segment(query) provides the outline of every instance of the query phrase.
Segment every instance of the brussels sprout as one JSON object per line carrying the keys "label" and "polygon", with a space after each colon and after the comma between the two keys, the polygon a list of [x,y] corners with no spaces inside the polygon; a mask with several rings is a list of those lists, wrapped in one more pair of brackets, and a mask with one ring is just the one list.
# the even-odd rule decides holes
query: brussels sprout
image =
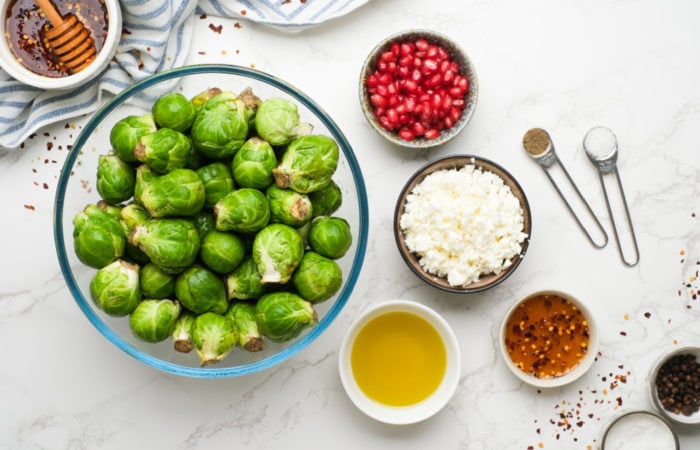
{"label": "brussels sprout", "polygon": [[132,115],[120,119],[110,130],[110,144],[117,155],[123,160],[127,162],[133,162],[137,161],[134,151],[140,137],[158,130],[151,114],[145,114],[140,116]]}
{"label": "brussels sprout", "polygon": [[201,212],[192,217],[192,221],[196,228],[201,239],[203,239],[206,234],[215,229],[215,219],[212,213],[203,211],[199,211]]}
{"label": "brussels sprout", "polygon": [[116,155],[100,155],[98,161],[96,187],[99,194],[107,203],[114,205],[123,202],[132,197],[134,191],[135,181],[135,171],[129,164]]}
{"label": "brussels sprout", "polygon": [[144,298],[157,299],[162,299],[173,296],[175,290],[175,277],[171,274],[165,272],[153,263],[149,263],[142,266],[140,270],[140,277],[141,291]]}
{"label": "brussels sprout", "polygon": [[239,97],[230,91],[224,91],[206,101],[198,111],[191,129],[191,136],[194,146],[207,157],[220,159],[233,156],[246,140],[248,132],[248,120],[246,116],[245,105]]}
{"label": "brussels sprout", "polygon": [[205,206],[212,208],[216,203],[219,200],[234,189],[234,181],[231,171],[227,165],[221,162],[215,162],[196,169],[197,173],[204,185],[206,197]]}
{"label": "brussels sprout", "polygon": [[153,343],[162,341],[169,337],[173,331],[181,309],[180,304],[175,301],[167,299],[143,299],[136,307],[131,314],[129,320],[130,328],[134,336],[141,340]]}
{"label": "brussels sprout", "polygon": [[152,219],[142,224],[136,225],[129,236],[129,242],[136,246],[146,254],[153,263],[167,273],[173,274],[180,273],[194,263],[200,248],[200,239],[197,230],[191,221],[179,218],[167,218],[163,219]]}
{"label": "brussels sprout", "polygon": [[119,221],[121,211],[121,207],[117,205],[110,204],[103,199],[97,202],[96,205],[97,207]]}
{"label": "brussels sprout", "polygon": [[250,87],[246,87],[244,90],[239,93],[239,97],[243,102],[245,106],[246,117],[248,120],[249,125],[249,129],[253,129],[255,125],[254,120],[258,108],[261,102],[261,99],[255,95]]}
{"label": "brussels sprout", "polygon": [[339,150],[335,141],[327,136],[317,135],[310,135],[295,139],[286,149],[277,168],[272,170],[276,185],[284,189],[288,187],[298,192],[309,193],[326,187],[331,181],[338,164]]}
{"label": "brussels sprout", "polygon": [[310,251],[305,253],[299,266],[292,276],[292,282],[298,293],[305,299],[313,303],[323,302],[333,296],[338,290],[342,283],[342,271],[339,265],[333,260],[322,256],[314,252]]}
{"label": "brussels sprout", "polygon": [[153,105],[151,110],[154,121],[158,126],[172,129],[181,132],[188,130],[193,123],[196,111],[195,106],[184,96],[180,93],[176,92],[171,92],[165,94],[156,100]]}
{"label": "brussels sprout", "polygon": [[192,340],[202,366],[213,364],[218,362],[225,358],[236,345],[238,340],[237,332],[232,321],[223,315],[209,312],[198,315],[195,319],[192,328]]}
{"label": "brussels sprout", "polygon": [[265,349],[265,344],[263,340],[257,324],[255,315],[256,309],[253,304],[242,302],[233,302],[228,309],[225,315],[232,321],[237,331],[238,337],[238,344],[241,348],[250,352],[258,352]]}
{"label": "brussels sprout", "polygon": [[189,138],[180,132],[167,128],[161,128],[153,133],[141,136],[134,150],[134,154],[137,160],[148,165],[154,171],[161,174],[166,173],[174,169],[187,167],[192,150]]}
{"label": "brussels sprout", "polygon": [[109,213],[102,210],[95,205],[87,205],[84,210],[76,215],[73,220],[74,228],[73,235],[75,252],[80,261],[87,265],[98,269],[107,265],[123,255],[126,243],[124,232],[118,220]]}
{"label": "brussels sprout", "polygon": [[286,145],[297,137],[311,133],[313,127],[309,124],[300,122],[299,112],[296,104],[288,100],[276,97],[272,97],[262,101],[258,107],[255,117],[255,129],[260,137],[274,146],[281,146]]}
{"label": "brussels sprout", "polygon": [[219,201],[214,207],[215,225],[218,230],[223,231],[232,231],[244,233],[257,232],[266,226],[269,222],[270,214],[269,203],[265,194],[257,190],[248,188],[243,188],[234,191],[228,194]]}
{"label": "brussels sprout", "polygon": [[188,353],[193,349],[194,345],[192,341],[192,332],[195,316],[187,311],[181,311],[180,315],[176,321],[174,328],[171,334],[174,349],[179,352],[184,353]]}
{"label": "brussels sprout", "polygon": [[136,203],[131,203],[121,208],[119,214],[119,220],[126,234],[127,238],[133,227],[138,224],[146,222],[150,217],[144,207]]}
{"label": "brussels sprout", "polygon": [[91,280],[90,287],[91,296],[96,306],[110,316],[125,316],[131,313],[135,309],[141,298],[140,284],[139,279],[139,266],[127,262],[119,259],[98,270]]}
{"label": "brussels sprout", "polygon": [[212,230],[202,239],[200,253],[201,260],[209,268],[218,273],[223,274],[231,272],[241,263],[244,258],[246,251],[245,245],[241,238],[231,233],[216,230]]}
{"label": "brussels sprout", "polygon": [[258,300],[265,292],[265,288],[261,281],[262,277],[258,270],[257,266],[253,259],[249,256],[244,259],[231,273],[224,278],[228,300],[236,299],[243,300]]}
{"label": "brussels sprout", "polygon": [[342,192],[339,186],[332,180],[326,187],[308,194],[312,204],[312,217],[329,216],[336,212],[342,204]]}
{"label": "brussels sprout", "polygon": [[267,188],[266,193],[270,206],[270,222],[277,223],[282,223],[294,227],[300,227],[309,221],[312,216],[312,205],[310,199],[306,194],[302,194],[290,189],[281,189],[274,184]]}
{"label": "brussels sprout", "polygon": [[265,295],[259,299],[256,305],[256,321],[262,334],[269,339],[275,342],[282,342],[287,341],[299,335],[303,329],[312,326],[318,322],[317,315],[312,304],[298,295],[288,292],[274,292]]}
{"label": "brussels sprout", "polygon": [[270,283],[286,283],[291,277],[293,272],[301,261],[304,251],[304,246],[301,236],[294,228],[279,223],[269,225],[263,229],[256,235],[253,243],[252,256],[262,277],[261,281],[263,284]]}
{"label": "brussels sprout", "polygon": [[148,212],[150,216],[156,218],[178,216],[192,216],[200,212],[204,206],[206,199],[205,187],[196,172],[190,169],[175,169],[163,175],[157,176],[145,184],[137,200]]}
{"label": "brussels sprout", "polygon": [[272,171],[277,165],[277,161],[275,153],[269,143],[257,137],[253,137],[248,140],[235,155],[232,162],[233,177],[236,183],[240,187],[253,188],[261,190],[272,184],[274,180],[273,178]]}
{"label": "brussels sprout", "polygon": [[209,99],[222,93],[221,89],[217,87],[213,87],[215,88],[210,88],[196,95],[190,100],[196,111],[198,111]]}
{"label": "brussels sprout", "polygon": [[333,259],[337,259],[343,256],[349,248],[352,242],[352,235],[350,227],[348,223],[345,219],[337,217],[321,217],[314,220],[311,224],[308,237],[308,241],[311,248],[319,254]]}
{"label": "brussels sprout", "polygon": [[206,312],[212,312],[223,314],[226,310],[228,306],[226,295],[225,287],[222,280],[214,273],[201,265],[196,264],[183,272],[176,278],[175,285],[175,292],[176,296],[183,306],[193,313],[198,314]]}
{"label": "brussels sprout", "polygon": [[140,164],[136,169],[136,175],[134,191],[134,201],[142,206],[140,199],[144,191],[149,184],[158,177],[158,174],[151,169],[147,164]]}

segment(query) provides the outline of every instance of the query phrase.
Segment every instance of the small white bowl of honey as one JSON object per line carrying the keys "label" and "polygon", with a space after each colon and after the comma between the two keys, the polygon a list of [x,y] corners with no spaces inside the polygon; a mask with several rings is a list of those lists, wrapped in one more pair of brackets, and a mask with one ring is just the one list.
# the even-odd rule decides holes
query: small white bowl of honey
{"label": "small white bowl of honey", "polygon": [[500,334],[500,344],[501,352],[508,368],[521,380],[531,385],[541,388],[551,388],[558,387],[571,383],[586,373],[596,359],[599,339],[592,315],[584,303],[571,294],[556,290],[541,290],[530,294],[517,302],[511,307],[502,324]]}
{"label": "small white bowl of honey", "polygon": [[456,336],[445,319],[429,307],[416,302],[404,300],[389,300],[371,306],[351,325],[342,342],[339,354],[339,370],[342,383],[349,397],[360,410],[372,418],[385,423],[399,425],[411,424],[425,420],[437,413],[449,402],[457,387],[461,371],[461,356]]}

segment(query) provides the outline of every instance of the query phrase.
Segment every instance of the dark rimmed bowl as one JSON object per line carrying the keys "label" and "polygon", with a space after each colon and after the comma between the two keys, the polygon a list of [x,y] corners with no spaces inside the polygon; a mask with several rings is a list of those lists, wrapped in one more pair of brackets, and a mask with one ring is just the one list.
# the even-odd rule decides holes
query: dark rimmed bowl
{"label": "dark rimmed bowl", "polygon": [[[467,54],[456,41],[438,32],[422,29],[410,29],[393,34],[381,41],[371,50],[362,67],[359,82],[359,93],[361,108],[368,122],[377,133],[388,141],[405,148],[422,149],[440,146],[454,138],[462,132],[474,114],[478,96],[478,82],[475,67]],[[447,51],[453,61],[458,64],[461,74],[466,76],[469,81],[469,90],[465,97],[465,105],[460,119],[451,128],[443,130],[437,138],[433,139],[418,138],[409,141],[399,138],[398,133],[384,128],[375,117],[365,81],[376,70],[378,60],[381,54],[391,48],[392,44],[409,40],[413,41],[419,38],[425,38],[429,43],[439,45]]]}
{"label": "dark rimmed bowl", "polygon": [[[430,285],[448,292],[457,293],[474,293],[484,291],[501,283],[515,271],[524,257],[528,247],[532,228],[531,210],[526,195],[518,182],[506,169],[494,162],[484,158],[468,155],[456,155],[442,158],[427,164],[412,175],[401,191],[396,204],[393,224],[396,243],[402,257],[410,269],[422,280]],[[523,232],[528,235],[521,244],[521,252],[512,258],[512,265],[497,274],[484,275],[477,281],[464,286],[451,286],[446,279],[429,273],[421,266],[417,255],[409,249],[405,242],[404,234],[400,226],[400,220],[405,210],[406,197],[429,175],[434,172],[445,169],[459,169],[467,165],[473,165],[479,169],[490,172],[500,177],[519,201],[523,212]]]}

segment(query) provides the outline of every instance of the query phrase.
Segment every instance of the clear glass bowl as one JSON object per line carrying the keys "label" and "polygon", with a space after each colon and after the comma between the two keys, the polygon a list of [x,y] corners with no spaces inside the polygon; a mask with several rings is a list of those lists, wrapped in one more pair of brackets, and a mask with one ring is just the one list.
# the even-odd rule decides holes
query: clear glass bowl
{"label": "clear glass bowl", "polygon": [[[88,122],[77,138],[60,175],[54,208],[54,231],[57,254],[62,272],[73,297],[90,322],[113,344],[139,361],[162,371],[185,376],[208,378],[234,377],[266,369],[287,360],[317,339],[337,316],[348,300],[359,275],[367,244],[368,210],[366,190],[358,162],[349,143],[338,126],[321,107],[306,95],[284,81],[263,72],[242,67],[225,65],[197,65],[178,68],[156,74],[127,88],[104,105]],[[343,285],[334,297],[315,306],[320,322],[291,341],[279,344],[266,341],[267,347],[263,352],[252,353],[234,349],[224,360],[213,366],[201,367],[195,351],[185,354],[173,350],[171,339],[155,344],[143,342],[135,338],[129,329],[128,318],[110,317],[96,307],[90,296],[89,285],[96,270],[81,263],[75,255],[73,243],[73,217],[89,203],[96,203],[99,199],[95,183],[98,156],[110,151],[109,132],[116,121],[130,114],[143,114],[150,111],[150,106],[156,98],[166,92],[176,90],[189,98],[210,87],[239,92],[249,86],[260,99],[276,96],[290,99],[298,105],[301,119],[314,125],[314,133],[327,135],[335,139],[341,151],[339,163],[333,179],[343,190],[343,204],[334,215],[346,218],[353,231],[353,243],[347,254],[337,261],[343,271]]]}

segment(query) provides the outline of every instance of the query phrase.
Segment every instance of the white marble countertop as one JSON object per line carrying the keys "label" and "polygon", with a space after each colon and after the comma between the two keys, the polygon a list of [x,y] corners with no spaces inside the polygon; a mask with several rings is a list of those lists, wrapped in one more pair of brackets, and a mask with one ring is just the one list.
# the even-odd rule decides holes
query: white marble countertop
{"label": "white marble countertop", "polygon": [[[90,324],[70,297],[54,254],[52,211],[58,173],[85,118],[58,123],[27,141],[22,150],[0,154],[3,212],[0,218],[0,341],[3,347],[0,368],[0,449],[210,449],[214,448],[289,449],[327,448],[344,449],[596,449],[604,422],[627,409],[650,408],[646,377],[653,361],[665,350],[684,344],[700,344],[700,303],[684,285],[700,254],[700,154],[697,149],[700,112],[699,3],[691,0],[538,1],[373,0],[349,15],[298,34],[287,34],[250,22],[197,17],[189,63],[218,62],[252,66],[283,78],[313,97],[341,126],[357,154],[367,186],[370,210],[369,244],[363,269],[349,303],[319,341],[280,366],[243,378],[208,380],[185,378],[158,372],[114,348]],[[505,166],[522,183],[531,203],[534,230],[527,256],[514,275],[492,291],[468,296],[449,295],[419,282],[400,259],[391,231],[394,202],[403,183],[418,167],[440,156],[461,153],[484,156]],[[445,409],[424,423],[403,427],[383,425],[363,415],[345,395],[336,369],[340,339],[357,313],[368,305],[391,297],[419,301],[443,313],[461,341],[463,365],[458,391]],[[357,96],[358,74],[365,55],[382,37],[406,28],[431,28],[455,38],[473,58],[479,78],[480,96],[474,118],[463,134],[440,149],[411,153],[383,142],[363,119]],[[594,313],[601,331],[600,356],[586,376],[565,388],[541,392],[522,384],[507,370],[495,340],[504,314],[515,300],[543,286],[575,292]],[[536,125],[549,130],[561,159],[612,233],[597,174],[580,147],[586,130],[601,123],[615,130],[620,144],[618,162],[639,244],[641,260],[633,269],[622,265],[613,240],[602,251],[591,248],[539,168],[521,148],[523,132]],[[700,449],[700,433],[689,429],[680,433],[683,450]],[[218,35],[208,25],[223,25]]]}

